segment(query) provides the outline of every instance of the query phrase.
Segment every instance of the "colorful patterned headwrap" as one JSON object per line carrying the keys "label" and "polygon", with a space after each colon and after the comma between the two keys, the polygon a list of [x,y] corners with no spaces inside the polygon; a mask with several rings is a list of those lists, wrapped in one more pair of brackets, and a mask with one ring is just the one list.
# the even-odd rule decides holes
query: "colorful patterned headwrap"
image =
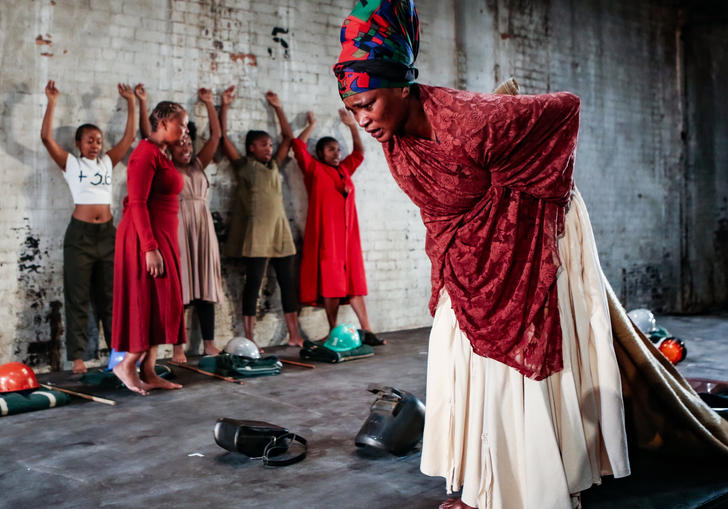
{"label": "colorful patterned headwrap", "polygon": [[419,48],[419,20],[413,0],[359,0],[351,13],[343,22],[340,38],[342,49],[338,62],[333,69],[338,81],[339,91],[342,99],[351,95],[375,89],[401,87],[413,84],[418,74],[414,64]]}

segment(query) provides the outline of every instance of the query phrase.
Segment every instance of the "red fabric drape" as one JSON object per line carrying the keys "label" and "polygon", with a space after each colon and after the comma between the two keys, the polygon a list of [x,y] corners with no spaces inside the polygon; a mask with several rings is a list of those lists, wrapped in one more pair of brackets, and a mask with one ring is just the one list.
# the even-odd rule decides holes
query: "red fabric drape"
{"label": "red fabric drape", "polygon": [[[356,150],[340,162],[338,169],[322,163],[310,155],[304,142],[294,138],[293,148],[296,159],[303,173],[309,200],[301,264],[300,289],[301,304],[310,305],[320,303],[323,297],[347,297],[367,294],[366,281],[355,201],[355,188],[351,177],[363,160],[363,155]],[[349,193],[344,196],[345,189]]]}
{"label": "red fabric drape", "polygon": [[[156,344],[185,343],[185,338],[180,271],[178,233],[179,194],[184,186],[183,178],[168,158],[151,142],[142,140],[130,157],[127,172],[127,187],[128,195],[124,200],[124,210],[117,232],[115,250],[114,273],[114,291],[112,329],[112,347],[118,351],[141,352]],[[164,274],[156,279],[149,275],[146,269],[146,252],[159,248],[164,264]]]}
{"label": "red fabric drape", "polygon": [[427,230],[426,251],[432,263],[432,296],[429,307],[433,313],[443,286],[447,289],[461,328],[469,338],[475,353],[507,364],[528,377],[539,380],[562,368],[561,337],[556,287],[558,268],[558,236],[562,231],[564,214],[570,194],[579,119],[580,99],[569,92],[532,96],[510,96],[482,94],[418,85],[418,91],[426,114],[436,134],[436,141],[407,136],[395,137],[383,146],[392,174],[400,186],[419,208]]}

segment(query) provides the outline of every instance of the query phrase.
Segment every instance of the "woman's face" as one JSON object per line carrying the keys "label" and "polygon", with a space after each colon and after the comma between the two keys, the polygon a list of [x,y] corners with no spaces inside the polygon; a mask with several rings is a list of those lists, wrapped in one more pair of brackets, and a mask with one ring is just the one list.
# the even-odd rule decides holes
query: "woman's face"
{"label": "woman's face", "polygon": [[176,165],[187,166],[191,161],[193,149],[192,148],[192,142],[189,135],[184,135],[179,142],[171,146],[171,152],[173,161]]}
{"label": "woman's face", "polygon": [[388,142],[393,135],[402,133],[408,118],[408,105],[407,100],[411,90],[407,87],[402,88],[383,88],[360,93],[347,97],[343,101],[347,109],[352,112],[358,124],[380,143]]}
{"label": "woman's face", "polygon": [[322,161],[323,162],[331,166],[335,167],[339,165],[341,156],[341,150],[338,142],[332,141],[323,146],[321,153],[317,154]]}
{"label": "woman's face", "polygon": [[271,160],[273,153],[273,149],[272,138],[269,136],[264,136],[254,140],[249,146],[248,149],[249,154],[253,156],[257,160],[263,163],[267,163]]}
{"label": "woman's face", "polygon": [[76,145],[83,157],[91,160],[95,160],[101,152],[102,148],[103,138],[102,134],[99,130],[91,128],[87,128],[82,131],[81,140],[76,141]]}
{"label": "woman's face", "polygon": [[187,123],[188,125],[188,114],[183,110],[161,121],[161,122],[166,130],[164,140],[171,146],[177,145],[182,140],[184,136],[188,134]]}

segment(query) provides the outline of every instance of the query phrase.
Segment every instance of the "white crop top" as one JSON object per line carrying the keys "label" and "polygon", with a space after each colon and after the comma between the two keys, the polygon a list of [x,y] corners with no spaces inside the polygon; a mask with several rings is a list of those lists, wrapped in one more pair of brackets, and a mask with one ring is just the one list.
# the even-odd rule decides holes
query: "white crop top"
{"label": "white crop top", "polygon": [[112,198],[112,166],[110,158],[106,153],[95,160],[90,160],[83,157],[77,157],[69,153],[66,163],[64,176],[68,184],[75,204],[111,204]]}

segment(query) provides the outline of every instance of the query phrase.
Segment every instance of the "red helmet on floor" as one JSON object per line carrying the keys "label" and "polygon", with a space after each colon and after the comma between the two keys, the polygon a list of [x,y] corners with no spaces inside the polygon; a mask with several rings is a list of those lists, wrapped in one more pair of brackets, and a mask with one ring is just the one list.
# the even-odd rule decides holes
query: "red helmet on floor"
{"label": "red helmet on floor", "polygon": [[19,362],[11,362],[0,366],[0,393],[4,393],[38,388],[39,386],[36,376],[32,369],[26,365]]}
{"label": "red helmet on floor", "polygon": [[668,337],[659,344],[658,348],[663,355],[673,364],[676,364],[684,360],[687,354],[687,350],[683,341],[677,338],[672,337]]}

